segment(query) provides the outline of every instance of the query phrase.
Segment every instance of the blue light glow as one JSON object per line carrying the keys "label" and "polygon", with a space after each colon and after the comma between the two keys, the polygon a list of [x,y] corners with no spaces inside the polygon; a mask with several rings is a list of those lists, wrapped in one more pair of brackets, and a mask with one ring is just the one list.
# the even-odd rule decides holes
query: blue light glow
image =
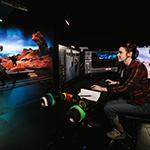
{"label": "blue light glow", "polygon": [[117,53],[113,53],[109,52],[110,53],[106,52],[97,52],[96,55],[98,58],[104,60],[102,59],[111,60],[115,60],[117,55],[115,54]]}

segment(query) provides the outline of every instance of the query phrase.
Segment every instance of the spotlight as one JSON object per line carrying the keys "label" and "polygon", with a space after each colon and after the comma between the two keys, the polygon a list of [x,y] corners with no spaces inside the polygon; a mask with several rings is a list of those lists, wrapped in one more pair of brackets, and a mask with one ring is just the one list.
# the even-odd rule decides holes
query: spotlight
{"label": "spotlight", "polygon": [[80,99],[78,103],[79,103],[79,105],[82,109],[86,111],[90,109],[94,104],[94,103],[90,101],[83,98],[81,99]]}
{"label": "spotlight", "polygon": [[70,108],[67,113],[67,119],[70,123],[75,124],[77,124],[83,121],[86,116],[86,114],[84,110],[78,105],[74,105],[71,107]]}
{"label": "spotlight", "polygon": [[85,110],[87,107],[87,102],[86,101],[81,99],[79,102],[79,106]]}
{"label": "spotlight", "polygon": [[22,5],[20,0],[17,1],[13,0],[1,0],[0,3],[4,5],[9,6],[13,8],[18,9],[23,11],[28,12],[28,10],[24,5],[23,7],[23,3]]}
{"label": "spotlight", "polygon": [[69,101],[70,103],[71,99],[72,101],[73,95],[69,93],[63,92],[63,94],[62,92],[60,96],[61,100]]}
{"label": "spotlight", "polygon": [[66,19],[65,18],[65,22],[69,27],[70,25],[70,24],[68,20]]}
{"label": "spotlight", "polygon": [[75,103],[73,104],[78,103],[79,99],[79,97],[78,96],[74,96],[73,94],[67,92],[66,92],[59,93],[59,97],[58,95],[59,99],[60,99],[67,102],[71,103]]}
{"label": "spotlight", "polygon": [[50,93],[48,93],[46,94],[40,98],[42,108],[43,107],[51,107],[55,106],[56,102],[53,95]]}

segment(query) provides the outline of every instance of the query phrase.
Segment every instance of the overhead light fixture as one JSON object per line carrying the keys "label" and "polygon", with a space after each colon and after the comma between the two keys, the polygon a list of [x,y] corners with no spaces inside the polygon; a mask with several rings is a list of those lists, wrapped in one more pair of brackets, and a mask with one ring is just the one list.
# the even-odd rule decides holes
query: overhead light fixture
{"label": "overhead light fixture", "polygon": [[70,25],[69,21],[65,19],[65,22],[69,27]]}
{"label": "overhead light fixture", "polygon": [[0,3],[11,7],[17,9],[27,12],[28,12],[28,9],[21,4],[20,0],[14,1],[16,0],[0,0]]}

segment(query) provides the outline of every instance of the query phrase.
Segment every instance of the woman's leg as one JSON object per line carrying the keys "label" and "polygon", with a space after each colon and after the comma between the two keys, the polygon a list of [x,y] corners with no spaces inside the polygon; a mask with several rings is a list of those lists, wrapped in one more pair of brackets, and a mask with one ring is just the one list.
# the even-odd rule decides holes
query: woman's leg
{"label": "woman's leg", "polygon": [[120,132],[124,132],[124,129],[122,125],[119,120],[118,114],[128,114],[137,115],[150,114],[150,103],[145,103],[144,105],[140,106],[141,105],[136,105],[128,104],[125,99],[121,98],[120,99],[114,100],[107,102],[105,106],[104,107],[104,111],[106,115],[113,125],[115,125],[115,126]]}

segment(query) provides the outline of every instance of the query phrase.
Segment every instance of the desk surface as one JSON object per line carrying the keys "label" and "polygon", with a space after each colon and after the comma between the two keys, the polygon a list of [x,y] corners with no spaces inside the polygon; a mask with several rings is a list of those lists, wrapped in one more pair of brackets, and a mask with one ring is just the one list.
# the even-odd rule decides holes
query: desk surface
{"label": "desk surface", "polygon": [[36,70],[31,70],[27,69],[23,71],[11,71],[7,70],[6,73],[9,74],[17,74],[20,73],[18,74],[23,73],[32,73]]}

